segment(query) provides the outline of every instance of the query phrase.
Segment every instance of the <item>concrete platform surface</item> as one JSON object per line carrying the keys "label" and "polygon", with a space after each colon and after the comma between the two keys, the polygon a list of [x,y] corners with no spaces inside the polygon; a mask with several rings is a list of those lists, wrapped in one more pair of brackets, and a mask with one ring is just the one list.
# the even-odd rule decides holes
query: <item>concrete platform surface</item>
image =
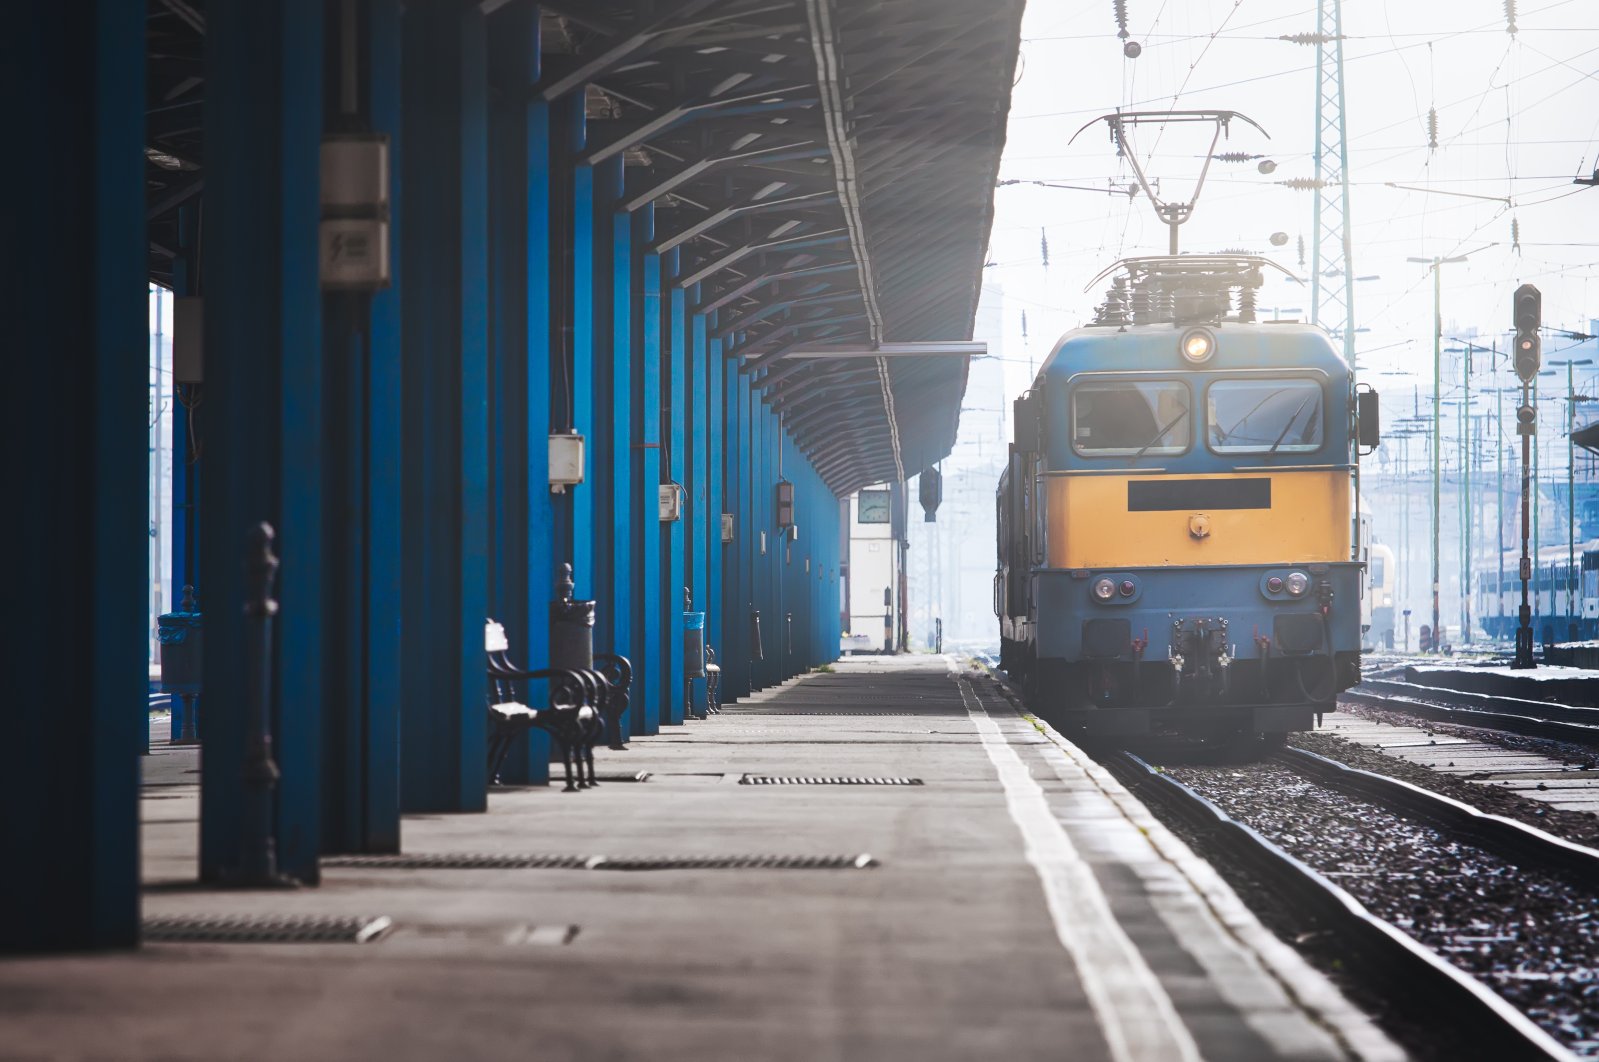
{"label": "concrete platform surface", "polygon": [[[374,943],[148,944],[138,953],[0,961],[0,1059],[961,1059],[1186,1060],[1401,1058],[1401,1053],[1246,911],[1228,888],[1117,784],[1064,739],[1016,713],[987,676],[936,656],[847,661],[602,758],[600,788],[572,795],[547,787],[494,792],[488,814],[406,818],[404,852],[606,856],[871,855],[867,869],[566,869],[328,868],[322,887],[289,892],[220,892],[192,886],[199,806],[192,750],[152,758],[144,802],[147,917],[387,915],[394,925]],[[748,778],[919,778],[920,785],[750,784]],[[603,781],[648,772],[647,781]]]}

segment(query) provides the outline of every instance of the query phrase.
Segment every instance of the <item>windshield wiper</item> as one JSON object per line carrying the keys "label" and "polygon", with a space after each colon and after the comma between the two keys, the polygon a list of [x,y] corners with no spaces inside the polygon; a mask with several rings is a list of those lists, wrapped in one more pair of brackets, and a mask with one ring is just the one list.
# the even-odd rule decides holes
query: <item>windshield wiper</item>
{"label": "windshield wiper", "polygon": [[1268,451],[1268,456],[1275,453],[1283,442],[1301,414],[1318,393],[1312,390],[1296,409],[1284,428]]}
{"label": "windshield wiper", "polygon": [[1133,460],[1137,460],[1162,439],[1180,422],[1188,415],[1189,410],[1185,407],[1178,415],[1165,425],[1145,444],[1133,455]]}
{"label": "windshield wiper", "polygon": [[1267,403],[1279,395],[1287,392],[1290,388],[1278,388],[1268,393],[1258,401],[1244,414],[1234,422],[1231,427],[1221,432],[1221,437],[1215,440],[1215,445],[1223,445],[1231,438],[1232,434],[1246,422]]}

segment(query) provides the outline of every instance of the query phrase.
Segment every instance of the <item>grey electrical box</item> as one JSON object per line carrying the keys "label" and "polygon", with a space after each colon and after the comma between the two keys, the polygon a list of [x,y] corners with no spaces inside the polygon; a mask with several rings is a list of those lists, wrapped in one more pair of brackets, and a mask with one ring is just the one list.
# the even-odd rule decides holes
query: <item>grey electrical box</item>
{"label": "grey electrical box", "polygon": [[677,522],[681,519],[682,509],[683,488],[675,482],[658,485],[658,509],[659,521],[663,523]]}
{"label": "grey electrical box", "polygon": [[390,284],[390,165],[388,137],[380,134],[327,135],[321,144],[320,165],[322,219],[319,230],[320,278],[325,289],[376,291]]}
{"label": "grey electrical box", "polygon": [[564,493],[567,488],[584,483],[584,437],[574,432],[559,432],[549,435],[548,452],[549,481],[551,493]]}
{"label": "grey electrical box", "polygon": [[172,368],[174,383],[180,385],[203,383],[203,336],[204,304],[201,296],[181,296],[174,299],[173,308]]}

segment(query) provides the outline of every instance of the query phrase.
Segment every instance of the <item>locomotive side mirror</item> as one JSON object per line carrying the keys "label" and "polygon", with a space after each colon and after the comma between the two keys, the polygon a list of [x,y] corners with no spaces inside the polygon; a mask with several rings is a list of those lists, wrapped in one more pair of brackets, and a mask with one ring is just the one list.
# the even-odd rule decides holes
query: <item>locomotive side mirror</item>
{"label": "locomotive side mirror", "polygon": [[1018,450],[1030,453],[1040,453],[1043,448],[1043,419],[1042,396],[1038,391],[1029,390],[1013,402],[1013,418],[1016,446]]}
{"label": "locomotive side mirror", "polygon": [[1374,451],[1380,444],[1379,394],[1373,390],[1367,389],[1356,393],[1357,444],[1365,452]]}

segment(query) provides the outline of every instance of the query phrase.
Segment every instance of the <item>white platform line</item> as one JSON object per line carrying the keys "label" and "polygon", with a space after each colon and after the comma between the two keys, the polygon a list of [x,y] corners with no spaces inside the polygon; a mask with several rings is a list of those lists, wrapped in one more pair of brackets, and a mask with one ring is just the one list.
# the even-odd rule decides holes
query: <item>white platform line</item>
{"label": "white platform line", "polygon": [[1117,921],[1092,872],[1052,813],[1044,793],[962,675],[955,678],[968,714],[1001,781],[1010,814],[1023,836],[1026,858],[1038,874],[1058,939],[1072,958],[1085,992],[1116,1062],[1197,1062],[1202,1055],[1162,986]]}

